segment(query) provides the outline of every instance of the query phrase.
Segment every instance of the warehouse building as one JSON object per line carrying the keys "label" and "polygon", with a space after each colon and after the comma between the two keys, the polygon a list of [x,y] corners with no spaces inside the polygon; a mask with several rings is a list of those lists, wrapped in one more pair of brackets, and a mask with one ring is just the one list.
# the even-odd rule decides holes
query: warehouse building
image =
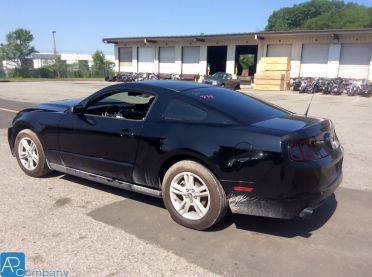
{"label": "warehouse building", "polygon": [[250,54],[254,56],[254,62],[249,69],[249,75],[253,76],[256,72],[260,72],[260,61],[262,57],[290,57],[290,77],[322,77],[333,78],[337,77],[372,80],[372,29],[355,29],[353,30],[315,30],[276,32],[264,32],[206,35],[135,37],[103,38],[104,43],[114,43],[116,72],[153,72],[162,74],[203,75],[220,71],[241,75],[242,71],[239,61],[241,55]]}

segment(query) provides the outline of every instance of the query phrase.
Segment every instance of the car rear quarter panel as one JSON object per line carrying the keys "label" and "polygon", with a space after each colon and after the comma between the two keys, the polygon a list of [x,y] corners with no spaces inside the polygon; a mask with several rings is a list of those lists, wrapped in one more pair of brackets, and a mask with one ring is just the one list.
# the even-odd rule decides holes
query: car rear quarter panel
{"label": "car rear quarter panel", "polygon": [[[137,155],[136,166],[133,176],[136,183],[159,187],[159,176],[163,165],[169,160],[177,156],[186,157],[197,160],[209,168],[224,185],[229,186],[229,181],[237,181],[250,182],[254,177],[254,173],[257,169],[257,165],[260,164],[264,170],[272,170],[274,165],[279,162],[276,159],[281,156],[280,138],[272,134],[260,134],[246,128],[241,128],[236,126],[216,125],[211,125],[192,123],[185,123],[160,120],[159,121],[146,123],[140,138]],[[262,156],[256,155],[258,150],[264,153]],[[239,145],[244,147],[236,147]]]}

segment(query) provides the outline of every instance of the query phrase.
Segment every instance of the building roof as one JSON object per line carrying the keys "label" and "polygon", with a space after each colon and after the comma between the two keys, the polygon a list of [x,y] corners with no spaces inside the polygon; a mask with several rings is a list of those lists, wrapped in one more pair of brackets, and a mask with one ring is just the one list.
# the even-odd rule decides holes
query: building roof
{"label": "building roof", "polygon": [[337,29],[315,30],[307,30],[285,31],[269,31],[237,33],[213,34],[187,35],[165,36],[145,36],[127,37],[123,37],[103,38],[102,41],[106,43],[113,43],[115,44],[121,42],[149,42],[169,40],[177,40],[192,39],[202,41],[209,39],[231,38],[264,37],[270,37],[281,36],[279,37],[298,35],[328,35],[351,34],[372,34],[372,28],[365,28],[363,29]]}

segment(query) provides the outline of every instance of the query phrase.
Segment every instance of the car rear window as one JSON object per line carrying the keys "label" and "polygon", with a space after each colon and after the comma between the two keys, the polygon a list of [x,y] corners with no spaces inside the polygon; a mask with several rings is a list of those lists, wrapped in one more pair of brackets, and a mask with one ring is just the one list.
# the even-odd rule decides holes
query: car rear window
{"label": "car rear window", "polygon": [[240,92],[230,90],[216,87],[206,87],[197,89],[190,90],[185,93],[198,101],[216,109],[246,124],[251,124],[269,119],[286,115],[291,113],[284,109],[249,96]]}
{"label": "car rear window", "polygon": [[200,109],[194,106],[184,102],[177,99],[172,99],[169,103],[163,115],[163,118],[168,119],[174,120],[189,121],[201,121],[205,120],[207,116],[207,112]]}

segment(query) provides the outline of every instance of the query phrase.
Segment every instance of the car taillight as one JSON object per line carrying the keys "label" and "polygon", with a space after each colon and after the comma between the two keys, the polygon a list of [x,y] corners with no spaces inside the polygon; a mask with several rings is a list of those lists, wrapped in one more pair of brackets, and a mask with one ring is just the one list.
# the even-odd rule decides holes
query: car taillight
{"label": "car taillight", "polygon": [[307,161],[316,160],[322,158],[323,155],[321,154],[322,150],[322,146],[317,143],[317,141],[313,140],[305,140],[307,141],[303,141],[289,145],[289,152],[291,160],[296,161]]}

